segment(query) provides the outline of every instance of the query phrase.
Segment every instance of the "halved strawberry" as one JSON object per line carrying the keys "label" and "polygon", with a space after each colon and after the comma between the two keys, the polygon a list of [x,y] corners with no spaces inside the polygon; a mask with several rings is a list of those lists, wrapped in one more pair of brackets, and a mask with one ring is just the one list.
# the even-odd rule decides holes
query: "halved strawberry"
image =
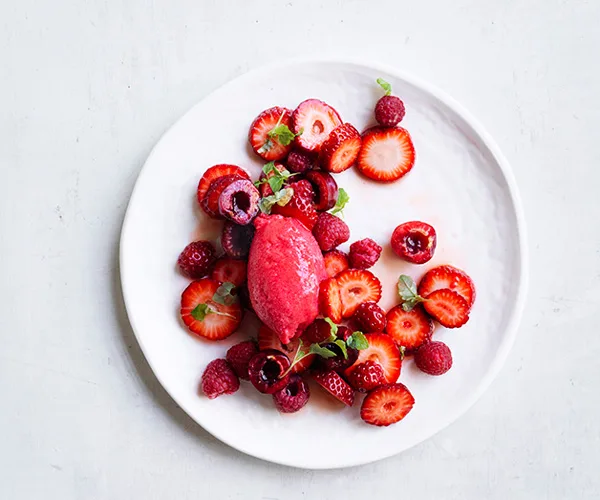
{"label": "halved strawberry", "polygon": [[316,382],[324,388],[328,392],[337,399],[348,406],[352,406],[354,402],[354,392],[350,385],[337,373],[334,371],[317,372],[313,376]]}
{"label": "halved strawberry", "polygon": [[449,289],[457,293],[463,297],[471,308],[476,298],[476,293],[474,284],[470,277],[463,271],[450,265],[443,265],[429,270],[421,279],[418,286],[418,294],[426,298],[433,292],[440,289]]}
{"label": "halved strawberry", "polygon": [[272,207],[272,213],[295,218],[302,222],[310,232],[316,223],[318,215],[315,208],[313,199],[314,193],[311,184],[306,180],[301,180],[288,185],[294,190],[293,196],[287,204],[283,206],[276,204]]}
{"label": "halved strawberry", "polygon": [[382,182],[392,182],[402,177],[411,170],[415,162],[415,150],[409,133],[401,127],[389,128],[374,127],[364,132],[362,136],[362,146],[357,159],[357,167],[364,175],[374,180]]}
{"label": "halved strawberry", "polygon": [[292,148],[292,143],[295,135],[290,131],[291,123],[291,111],[286,108],[276,106],[268,109],[260,113],[251,124],[248,136],[249,141],[255,153],[268,161],[280,160],[286,157]]}
{"label": "halved strawberry", "polygon": [[207,215],[215,219],[223,219],[224,217],[220,214],[219,205],[219,199],[222,192],[233,182],[242,178],[236,174],[232,174],[216,178],[211,184],[201,203],[201,207]]}
{"label": "halved strawberry", "polygon": [[398,422],[404,418],[413,408],[415,400],[409,390],[402,383],[396,383],[379,387],[371,391],[364,399],[361,408],[361,417],[366,423],[377,426],[388,426]]}
{"label": "halved strawberry", "polygon": [[212,279],[222,283],[229,282],[236,286],[239,286],[246,282],[247,274],[247,262],[227,257],[222,257],[216,261],[211,276]]}
{"label": "halved strawberry", "polygon": [[329,278],[322,281],[320,285],[319,298],[319,311],[322,316],[330,318],[336,324],[341,322],[342,318],[342,305],[339,286],[337,280],[334,278]]}
{"label": "halved strawberry", "polygon": [[237,175],[245,179],[250,179],[250,177],[246,171],[236,165],[226,164],[218,164],[207,169],[200,180],[197,190],[197,201],[201,204],[212,182],[221,177],[228,175]]}
{"label": "halved strawberry", "polygon": [[382,289],[380,281],[370,271],[355,269],[347,269],[337,275],[336,279],[339,286],[342,305],[342,317],[347,318],[353,316],[359,305],[365,302],[378,302],[381,298],[381,293]]}
{"label": "halved strawberry", "polygon": [[[257,339],[260,351],[272,350],[276,350],[283,353],[293,362],[300,346],[300,340],[297,338],[293,339],[288,345],[282,344],[277,334],[265,325],[262,325],[259,330]],[[303,358],[292,367],[291,373],[300,373],[307,370],[312,363],[316,355],[311,354]]]}
{"label": "halved strawberry", "polygon": [[456,328],[465,324],[469,318],[469,306],[466,300],[456,292],[448,289],[442,289],[432,292],[427,296],[427,300],[423,303],[426,311],[443,326],[447,328]]}
{"label": "halved strawberry", "polygon": [[395,341],[397,345],[405,348],[407,354],[412,353],[422,345],[430,341],[432,335],[434,330],[434,324],[424,311],[420,305],[415,306],[411,311],[405,311],[400,304],[391,309],[387,314],[386,318],[387,320],[386,331],[391,338]]}
{"label": "halved strawberry", "polygon": [[385,379],[386,383],[395,383],[400,375],[402,363],[402,358],[399,349],[393,340],[389,335],[382,333],[365,334],[369,344],[369,348],[363,350],[359,350],[359,357],[353,365],[346,369],[345,374],[347,376],[360,364],[368,360],[378,363],[383,367]]}
{"label": "halved strawberry", "polygon": [[323,144],[333,129],[342,124],[342,120],[335,109],[322,101],[315,99],[309,99],[300,103],[292,115],[292,130],[297,135],[296,140],[296,144],[301,148],[309,152],[319,152]]}
{"label": "halved strawberry", "polygon": [[229,305],[223,305],[213,300],[221,283],[208,278],[192,282],[184,291],[181,298],[181,307],[180,312],[183,322],[192,333],[209,340],[220,340],[229,336],[238,328],[242,318],[242,311],[239,301]]}
{"label": "halved strawberry", "polygon": [[323,169],[333,173],[339,173],[344,171],[351,167],[355,162],[361,148],[361,138],[359,133],[353,125],[349,123],[345,123],[332,130],[328,137],[321,146],[320,155],[320,161]]}
{"label": "halved strawberry", "polygon": [[349,268],[349,263],[347,254],[341,251],[337,250],[333,250],[324,254],[324,261],[326,270],[329,277],[334,277],[341,272]]}

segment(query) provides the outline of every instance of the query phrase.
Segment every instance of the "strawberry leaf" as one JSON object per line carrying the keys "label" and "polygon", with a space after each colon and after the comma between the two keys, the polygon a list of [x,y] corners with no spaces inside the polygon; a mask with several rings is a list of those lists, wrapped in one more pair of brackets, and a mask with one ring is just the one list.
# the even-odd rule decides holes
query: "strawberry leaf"
{"label": "strawberry leaf", "polygon": [[229,282],[225,282],[218,288],[212,299],[215,302],[222,305],[231,305],[239,300],[237,296],[231,293],[235,288],[234,284]]}
{"label": "strawberry leaf", "polygon": [[427,300],[417,294],[417,289],[415,284],[411,277],[406,275],[401,275],[398,280],[397,289],[398,287],[398,293],[402,301],[402,307],[404,311],[409,312],[418,304]]}
{"label": "strawberry leaf", "polygon": [[350,199],[350,198],[346,191],[341,187],[338,192],[338,197],[334,208],[329,212],[333,215],[340,213],[343,215],[343,210]]}
{"label": "strawberry leaf", "polygon": [[353,348],[359,350],[363,350],[368,348],[369,344],[367,339],[363,333],[359,331],[355,331],[350,337],[349,336],[346,342],[348,347]]}
{"label": "strawberry leaf", "polygon": [[381,78],[378,78],[377,81],[378,84],[382,87],[385,92],[385,94],[386,96],[391,94],[392,93],[392,89],[391,84]]}
{"label": "strawberry leaf", "polygon": [[327,359],[327,358],[331,358],[336,356],[336,353],[327,348],[323,347],[316,343],[312,343],[309,349],[309,354],[315,354]]}

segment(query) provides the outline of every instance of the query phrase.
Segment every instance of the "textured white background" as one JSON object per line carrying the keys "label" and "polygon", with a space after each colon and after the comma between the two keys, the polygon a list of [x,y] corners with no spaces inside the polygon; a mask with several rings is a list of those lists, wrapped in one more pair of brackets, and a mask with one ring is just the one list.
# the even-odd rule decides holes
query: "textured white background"
{"label": "textured white background", "polygon": [[[217,0],[56,0],[52,2],[1,0],[0,9],[0,499],[273,499],[404,498],[467,499],[579,499],[600,497],[600,400],[597,385],[600,378],[600,206],[597,195],[600,184],[600,72],[598,68],[600,3],[590,0],[405,1]],[[154,142],[184,111],[216,87],[250,68],[286,57],[328,54],[372,58],[428,79],[458,99],[484,123],[511,162],[520,187],[529,228],[531,287],[527,308],[512,355],[488,393],[461,419],[429,441],[399,456],[372,465],[340,471],[298,471],[248,458],[214,440],[177,408],[156,381],[142,357],[125,316],[120,293],[117,264],[118,233],[135,178]]]}

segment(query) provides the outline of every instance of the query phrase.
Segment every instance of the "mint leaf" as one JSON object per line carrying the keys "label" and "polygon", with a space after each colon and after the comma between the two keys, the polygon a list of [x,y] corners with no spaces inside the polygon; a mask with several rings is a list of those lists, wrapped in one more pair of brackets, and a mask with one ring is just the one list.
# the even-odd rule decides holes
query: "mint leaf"
{"label": "mint leaf", "polygon": [[418,295],[416,286],[412,278],[406,275],[401,275],[398,280],[397,289],[398,287],[398,294],[403,302],[402,305],[403,310],[407,312],[410,311],[418,304],[427,300]]}
{"label": "mint leaf", "polygon": [[330,340],[334,341],[337,337],[338,329],[338,327],[330,318],[326,317],[324,319],[330,326],[330,331],[331,335]]}
{"label": "mint leaf", "polygon": [[261,212],[268,214],[271,212],[272,207],[276,204],[281,206],[285,206],[291,199],[294,193],[293,188],[286,188],[280,190],[274,194],[270,196],[265,197],[260,200],[259,205]]}
{"label": "mint leaf", "polygon": [[310,345],[309,354],[316,354],[324,358],[331,358],[336,356],[336,353],[332,351],[329,349],[323,347],[316,343],[314,343]]}
{"label": "mint leaf", "polygon": [[196,306],[191,312],[192,317],[198,321],[203,321],[207,315],[215,312],[208,304],[202,303]]}
{"label": "mint leaf", "polygon": [[345,359],[348,359],[347,345],[346,344],[343,340],[339,339],[337,339],[334,343],[340,348],[342,352]]}
{"label": "mint leaf", "polygon": [[289,128],[286,124],[278,124],[272,129],[267,134],[268,138],[272,139],[276,139],[278,143],[284,146],[288,146],[292,142],[296,136]]}
{"label": "mint leaf", "polygon": [[257,153],[262,154],[267,152],[273,148],[273,142],[269,137],[266,142],[263,145],[257,152]]}
{"label": "mint leaf", "polygon": [[348,202],[350,198],[346,191],[341,187],[338,192],[338,197],[334,208],[329,212],[333,215],[335,215],[342,212]]}
{"label": "mint leaf", "polygon": [[231,292],[235,289],[235,285],[229,282],[225,282],[218,288],[212,299],[215,302],[222,305],[231,305],[236,302],[238,299],[237,295],[233,295]]}
{"label": "mint leaf", "polygon": [[274,193],[276,193],[281,190],[286,181],[291,177],[298,175],[298,173],[292,173],[283,167],[281,171],[276,167],[274,162],[269,162],[263,166],[262,170],[265,177],[255,182],[254,184],[257,188],[264,183],[268,183]]}
{"label": "mint leaf", "polygon": [[368,348],[369,344],[367,339],[363,333],[359,331],[355,331],[346,341],[348,347],[353,348],[359,350],[363,350]]}
{"label": "mint leaf", "polygon": [[276,193],[281,190],[285,181],[285,177],[275,175],[270,178],[267,181],[273,192]]}
{"label": "mint leaf", "polygon": [[377,81],[378,84],[382,87],[385,92],[385,94],[386,96],[391,94],[392,93],[392,89],[391,84],[381,78],[378,78]]}
{"label": "mint leaf", "polygon": [[273,161],[267,163],[263,166],[262,171],[265,175],[269,175],[275,168],[275,162]]}

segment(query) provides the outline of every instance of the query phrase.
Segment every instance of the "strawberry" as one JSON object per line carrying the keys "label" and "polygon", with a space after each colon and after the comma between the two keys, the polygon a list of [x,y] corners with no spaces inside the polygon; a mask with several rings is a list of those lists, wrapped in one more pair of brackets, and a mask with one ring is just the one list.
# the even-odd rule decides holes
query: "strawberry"
{"label": "strawberry", "polygon": [[364,175],[374,180],[382,182],[392,182],[402,177],[412,169],[415,161],[415,153],[413,144],[409,134],[404,128],[388,128],[374,127],[364,132],[362,138],[362,146],[357,161],[357,167]]}
{"label": "strawberry", "polygon": [[361,392],[367,392],[385,383],[385,379],[383,367],[379,363],[369,360],[359,364],[348,374],[348,381],[353,388]]}
{"label": "strawberry", "polygon": [[339,284],[335,278],[329,278],[322,281],[320,285],[319,298],[319,311],[322,316],[330,318],[336,324],[341,322],[342,318],[342,309],[343,309],[340,292]]}
{"label": "strawberry", "polygon": [[209,278],[205,278],[191,283],[184,291],[181,298],[181,317],[188,329],[193,333],[209,340],[220,340],[229,336],[238,328],[242,318],[242,310],[238,300],[229,305],[218,303],[220,297],[218,293],[220,283]]}
{"label": "strawberry", "polygon": [[250,177],[246,171],[236,165],[224,164],[218,164],[207,169],[200,180],[197,190],[197,201],[201,204],[212,182],[218,178],[228,175],[237,175],[241,178],[250,180]]}
{"label": "strawberry", "polygon": [[334,277],[342,271],[349,268],[348,256],[344,252],[337,250],[333,250],[324,254],[324,258],[325,268],[327,273],[329,277]]}
{"label": "strawberry", "polygon": [[264,111],[257,116],[251,125],[249,130],[248,139],[255,153],[267,161],[274,161],[284,159],[292,148],[292,143],[296,135],[290,131],[291,122],[291,111],[286,108],[280,107],[273,107]]}
{"label": "strawberry", "polygon": [[245,261],[234,259],[227,257],[223,257],[218,259],[211,274],[211,278],[216,281],[223,283],[227,282],[231,283],[237,287],[246,282],[247,274],[247,264]]}
{"label": "strawberry", "polygon": [[[299,339],[294,339],[287,345],[282,344],[277,334],[266,326],[262,325],[259,330],[257,339],[259,348],[260,351],[275,350],[281,352],[287,356],[292,363],[301,345]],[[303,358],[292,367],[291,373],[300,373],[308,369],[312,363],[316,355],[312,355],[312,354]]]}
{"label": "strawberry", "polygon": [[352,406],[354,402],[354,391],[340,375],[334,371],[326,371],[315,373],[313,376],[316,382],[329,392],[330,394],[343,403],[348,406]]}
{"label": "strawberry", "polygon": [[424,304],[425,310],[436,320],[443,326],[447,328],[456,328],[465,324],[469,318],[469,306],[466,300],[456,292],[449,289],[440,289],[429,294]]}
{"label": "strawberry", "polygon": [[321,146],[320,155],[320,160],[322,168],[327,171],[334,173],[340,173],[350,168],[356,160],[361,148],[361,138],[359,133],[354,126],[349,123],[345,123],[332,130],[328,137]]}
{"label": "strawberry", "polygon": [[383,333],[364,334],[369,344],[368,348],[359,351],[359,356],[356,362],[343,373],[349,377],[353,370],[360,364],[369,360],[377,363],[383,367],[385,383],[392,383],[396,382],[401,373],[402,358],[399,350],[392,338],[388,335]]}
{"label": "strawberry", "polygon": [[409,311],[404,310],[402,306],[398,305],[393,308],[388,312],[386,317],[387,321],[386,331],[391,338],[395,341],[397,345],[405,348],[408,354],[413,352],[425,343],[429,342],[434,330],[434,324],[419,304]]}
{"label": "strawberry", "polygon": [[301,222],[311,231],[316,224],[318,215],[315,208],[313,200],[314,194],[311,184],[306,180],[301,180],[288,185],[294,190],[293,196],[287,204],[282,206],[275,204],[272,208],[272,213],[295,218]]}
{"label": "strawberry", "polygon": [[369,424],[377,426],[388,426],[398,422],[404,418],[413,408],[415,400],[409,390],[402,383],[395,383],[382,386],[373,390],[367,395],[363,401],[360,414],[363,421]]}
{"label": "strawberry", "polygon": [[342,124],[342,120],[336,110],[327,104],[317,99],[309,99],[300,103],[292,115],[292,129],[296,137],[296,144],[303,150],[316,153],[320,151],[322,145],[326,140],[333,129]]}
{"label": "strawberry", "polygon": [[348,269],[338,274],[335,278],[339,286],[342,305],[342,317],[347,318],[353,316],[359,305],[365,302],[378,302],[381,298],[382,287],[380,282],[371,272],[366,270]]}
{"label": "strawberry", "polygon": [[463,297],[471,308],[476,298],[476,293],[474,284],[470,277],[463,271],[450,265],[444,265],[429,270],[423,277],[418,286],[418,294],[426,298],[434,291],[441,289],[448,289],[454,291]]}
{"label": "strawberry", "polygon": [[219,207],[219,200],[222,193],[227,187],[235,181],[241,180],[241,177],[236,174],[232,174],[216,178],[211,184],[201,203],[201,207],[207,215],[215,219],[221,219],[225,218],[221,215]]}

